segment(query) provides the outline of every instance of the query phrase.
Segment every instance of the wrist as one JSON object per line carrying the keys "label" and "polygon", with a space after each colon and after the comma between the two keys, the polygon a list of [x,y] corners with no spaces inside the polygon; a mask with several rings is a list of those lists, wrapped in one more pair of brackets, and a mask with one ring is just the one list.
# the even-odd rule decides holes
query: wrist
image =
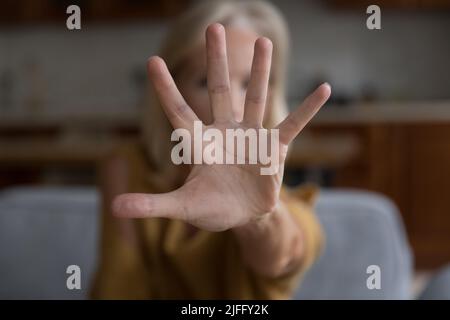
{"label": "wrist", "polygon": [[267,230],[267,229],[274,221],[275,217],[283,212],[284,205],[280,200],[277,205],[273,211],[261,214],[255,218],[251,219],[250,221],[243,225],[231,229],[237,236],[244,235],[248,236],[261,233]]}

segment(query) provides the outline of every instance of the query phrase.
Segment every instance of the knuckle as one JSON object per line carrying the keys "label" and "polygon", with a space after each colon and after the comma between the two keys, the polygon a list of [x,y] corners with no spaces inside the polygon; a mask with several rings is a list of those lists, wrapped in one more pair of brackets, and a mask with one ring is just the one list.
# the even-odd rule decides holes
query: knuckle
{"label": "knuckle", "polygon": [[181,115],[185,115],[188,111],[189,107],[186,103],[176,103],[174,106],[174,110],[177,114]]}
{"label": "knuckle", "polygon": [[249,95],[247,98],[247,100],[248,102],[253,104],[260,105],[265,104],[265,97],[261,95]]}
{"label": "knuckle", "polygon": [[283,126],[287,132],[292,132],[296,131],[297,125],[297,121],[291,116],[287,118],[284,123]]}
{"label": "knuckle", "polygon": [[230,91],[230,88],[228,84],[219,84],[211,87],[210,90],[212,94],[221,94],[226,93]]}

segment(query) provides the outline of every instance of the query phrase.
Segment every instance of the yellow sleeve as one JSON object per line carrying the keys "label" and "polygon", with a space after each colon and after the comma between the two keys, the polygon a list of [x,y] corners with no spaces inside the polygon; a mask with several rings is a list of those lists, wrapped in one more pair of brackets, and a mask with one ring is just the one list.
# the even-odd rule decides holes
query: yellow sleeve
{"label": "yellow sleeve", "polygon": [[318,194],[318,190],[316,187],[308,185],[291,190],[287,190],[284,192],[289,193],[286,203],[290,211],[300,225],[303,235],[305,249],[305,253],[302,265],[301,270],[306,271],[311,267],[320,254],[323,248],[325,236],[321,226],[314,212],[314,206],[315,200]]}
{"label": "yellow sleeve", "polygon": [[290,299],[295,290],[300,284],[301,279],[305,272],[309,269],[320,254],[324,243],[324,235],[319,222],[314,213],[313,206],[314,200],[317,194],[317,188],[310,186],[304,186],[292,190],[282,189],[281,197],[287,206],[289,210],[298,222],[303,233],[304,247],[305,249],[302,263],[294,270],[278,278],[269,278],[253,274],[251,276],[254,286],[256,299]]}
{"label": "yellow sleeve", "polygon": [[95,276],[90,289],[90,299],[147,299],[151,297],[151,293],[145,284],[149,283],[148,274],[140,252],[137,246],[130,244],[119,236],[119,231],[113,217],[108,212],[103,215],[101,247],[98,257],[98,264]]}
{"label": "yellow sleeve", "polygon": [[[149,275],[144,262],[140,248],[137,244],[124,239],[119,225],[123,220],[113,217],[109,207],[104,197],[103,182],[101,191],[100,230],[100,237],[98,247],[98,254],[97,269],[92,283],[90,289],[90,299],[146,299],[150,297],[151,293],[147,284]],[[116,147],[105,157],[102,163],[102,169],[108,166],[108,161],[115,158],[125,159],[128,169],[133,169],[138,164],[136,158],[133,144],[124,144]],[[130,170],[129,175],[123,183],[126,192],[131,192],[135,191],[135,187],[133,183],[136,173]],[[133,229],[137,229],[138,223],[135,221],[131,221]],[[102,172],[102,176],[105,176],[111,172]]]}

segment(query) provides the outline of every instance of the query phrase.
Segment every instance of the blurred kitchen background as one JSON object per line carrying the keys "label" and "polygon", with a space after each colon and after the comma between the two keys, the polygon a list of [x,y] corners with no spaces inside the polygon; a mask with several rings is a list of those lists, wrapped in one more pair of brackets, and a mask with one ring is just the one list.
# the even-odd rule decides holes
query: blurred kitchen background
{"label": "blurred kitchen background", "polygon": [[[391,198],[400,209],[415,256],[416,268],[420,270],[434,269],[450,261],[450,1],[401,0],[377,1],[381,8],[381,30],[367,30],[366,25],[366,8],[373,1],[341,0],[273,0],[286,17],[291,32],[292,48],[289,72],[289,103],[292,108],[314,87],[322,81],[331,82],[333,97],[294,145],[285,180],[291,185],[310,181],[329,187],[349,187],[377,191]],[[145,65],[147,58],[155,53],[170,21],[188,6],[189,1],[100,0],[92,1],[34,0],[7,0],[0,3],[0,191],[20,185],[58,185],[94,186],[97,182],[97,167],[102,156],[115,145],[138,136],[137,120],[140,108],[145,107],[146,74]],[[77,3],[81,8],[82,30],[69,31],[66,27],[66,7]]]}

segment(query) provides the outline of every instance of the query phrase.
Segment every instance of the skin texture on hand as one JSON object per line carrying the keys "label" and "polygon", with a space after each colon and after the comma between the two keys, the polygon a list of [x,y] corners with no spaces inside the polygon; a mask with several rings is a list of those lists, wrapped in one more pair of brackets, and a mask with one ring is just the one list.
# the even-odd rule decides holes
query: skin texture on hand
{"label": "skin texture on hand", "polygon": [[[112,206],[114,215],[127,218],[142,218],[161,217],[181,220],[198,228],[210,231],[234,230],[237,238],[246,243],[242,248],[245,260],[261,262],[265,260],[264,255],[275,257],[273,266],[274,274],[289,265],[291,260],[299,259],[295,253],[290,256],[289,250],[297,242],[297,255],[301,255],[301,248],[298,244],[301,238],[301,228],[295,225],[286,209],[280,202],[279,196],[283,177],[284,163],[289,143],[293,140],[327,100],[331,93],[329,84],[323,84],[316,89],[298,108],[291,113],[275,128],[279,130],[279,171],[273,175],[260,175],[261,164],[194,164],[183,186],[169,193],[157,194],[122,194],[115,198]],[[271,64],[272,44],[268,38],[258,38],[255,43],[250,79],[245,99],[243,120],[239,122],[233,118],[224,27],[219,24],[215,24],[208,27],[206,34],[207,83],[213,120],[213,124],[203,125],[205,129],[214,128],[224,132],[230,128],[235,129],[262,128],[267,95]],[[192,132],[194,121],[200,121],[179,91],[163,60],[158,57],[151,57],[148,62],[148,73],[156,93],[173,128],[183,128]],[[258,246],[271,250],[257,250]],[[284,237],[280,240],[275,240],[280,236]]]}

